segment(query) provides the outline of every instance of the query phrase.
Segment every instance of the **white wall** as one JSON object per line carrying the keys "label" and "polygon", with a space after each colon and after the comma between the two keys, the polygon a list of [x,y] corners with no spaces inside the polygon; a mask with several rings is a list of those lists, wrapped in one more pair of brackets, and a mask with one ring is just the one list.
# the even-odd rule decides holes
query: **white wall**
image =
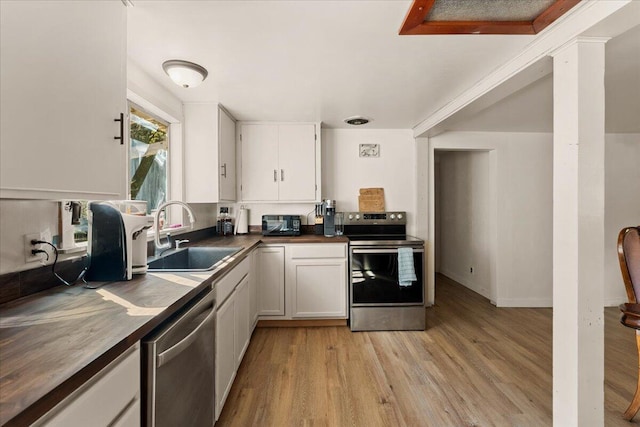
{"label": "white wall", "polygon": [[604,301],[606,306],[614,306],[627,301],[617,255],[617,237],[620,230],[627,226],[640,225],[640,134],[607,134],[605,138],[605,241],[604,246],[605,264]]}
{"label": "white wall", "polygon": [[[407,211],[408,221],[407,227],[409,234],[415,234],[417,205],[416,196],[416,143],[411,130],[323,129],[322,138],[322,164],[323,198],[335,199],[339,211],[358,211],[358,196],[360,188],[373,187],[382,187],[385,191],[385,210],[390,211],[394,210]],[[376,158],[359,158],[359,147],[360,143],[376,143],[380,145],[380,156]]]}
{"label": "white wall", "polygon": [[[182,102],[140,68],[135,62],[128,58],[127,65],[127,88],[129,93],[133,93],[141,97],[156,108],[173,117],[175,119],[169,121],[182,121],[183,117],[183,109]],[[147,107],[145,104],[140,106]]]}
{"label": "white wall", "polygon": [[[357,211],[359,188],[370,187],[381,187],[385,189],[385,210],[398,210],[407,211],[409,234],[414,233],[416,222],[416,158],[415,151],[417,146],[410,130],[322,129],[322,199],[336,199],[338,211]],[[249,220],[251,225],[260,225],[262,214],[297,214],[308,217],[308,221],[302,220],[306,224],[313,224],[314,204],[275,204],[242,204],[250,210]],[[359,158],[359,143],[380,143],[380,158]]]}
{"label": "white wall", "polygon": [[[456,132],[448,132],[429,139],[430,150],[489,150],[489,207],[488,246],[490,297],[498,306],[552,306],[552,135],[543,133]],[[435,230],[429,230],[430,240],[434,238]],[[430,215],[434,215],[434,207],[430,206]],[[427,191],[425,186],[418,191]],[[435,286],[431,280],[429,287]]]}
{"label": "white wall", "polygon": [[[435,149],[493,149],[497,160],[497,224],[498,242],[496,249],[496,291],[495,302],[500,306],[550,306],[552,301],[551,267],[552,235],[551,200],[552,182],[551,134],[528,134],[489,132],[449,132],[430,139],[430,144]],[[606,134],[605,147],[605,259],[604,305],[614,306],[626,300],[617,257],[617,234],[624,226],[640,224],[640,166],[640,134]],[[464,284],[466,279],[458,280]]]}
{"label": "white wall", "polygon": [[52,201],[26,200],[0,199],[0,274],[30,269],[42,266],[40,262],[25,263],[23,248],[24,244],[23,238],[24,234],[39,233],[43,232],[51,237],[58,234],[59,203]]}
{"label": "white wall", "polygon": [[439,173],[436,179],[436,241],[438,246],[436,254],[438,271],[490,299],[490,283],[489,198],[489,153],[484,151],[437,151],[435,155]]}

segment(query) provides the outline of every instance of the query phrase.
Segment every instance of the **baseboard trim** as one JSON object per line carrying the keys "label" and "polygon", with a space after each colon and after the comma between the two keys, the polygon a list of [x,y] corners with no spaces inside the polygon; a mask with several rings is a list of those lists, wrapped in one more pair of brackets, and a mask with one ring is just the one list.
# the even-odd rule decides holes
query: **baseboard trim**
{"label": "baseboard trim", "polygon": [[627,300],[623,298],[607,298],[609,299],[605,299],[604,304],[605,307],[615,307],[619,306],[619,305],[627,302]]}
{"label": "baseboard trim", "polygon": [[297,320],[259,320],[256,327],[322,327],[343,326],[347,326],[347,319],[301,319]]}
{"label": "baseboard trim", "polygon": [[441,270],[439,273],[443,275],[476,293],[490,300],[489,290],[485,291],[474,286],[471,286],[467,280],[468,279],[457,274],[447,270]]}

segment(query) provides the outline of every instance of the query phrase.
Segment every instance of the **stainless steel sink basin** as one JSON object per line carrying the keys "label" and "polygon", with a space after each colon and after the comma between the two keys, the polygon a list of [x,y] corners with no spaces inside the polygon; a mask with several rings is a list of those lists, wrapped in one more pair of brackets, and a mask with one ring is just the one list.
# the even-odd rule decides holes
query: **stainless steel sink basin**
{"label": "stainless steel sink basin", "polygon": [[175,272],[182,271],[208,271],[214,269],[223,259],[240,251],[242,247],[188,247],[175,250],[169,251],[148,263],[148,271],[171,271]]}

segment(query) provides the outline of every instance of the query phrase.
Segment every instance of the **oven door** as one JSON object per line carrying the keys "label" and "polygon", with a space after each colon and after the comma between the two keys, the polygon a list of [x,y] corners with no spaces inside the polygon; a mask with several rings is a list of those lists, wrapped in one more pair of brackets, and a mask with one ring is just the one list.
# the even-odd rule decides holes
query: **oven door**
{"label": "oven door", "polygon": [[414,266],[417,280],[413,282],[408,286],[400,286],[398,278],[398,248],[364,248],[352,247],[350,261],[351,289],[351,307],[375,305],[376,306],[424,305],[424,247],[413,248]]}

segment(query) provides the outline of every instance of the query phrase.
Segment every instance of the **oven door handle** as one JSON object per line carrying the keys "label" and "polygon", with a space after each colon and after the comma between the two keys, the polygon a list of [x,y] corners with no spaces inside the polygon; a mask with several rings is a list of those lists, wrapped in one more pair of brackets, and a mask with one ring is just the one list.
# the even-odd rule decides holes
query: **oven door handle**
{"label": "oven door handle", "polygon": [[[384,254],[389,254],[396,253],[398,252],[398,248],[394,248],[366,249],[362,249],[352,248],[351,252],[356,254],[361,253]],[[412,248],[413,252],[420,253],[424,253],[424,249],[422,248]]]}

